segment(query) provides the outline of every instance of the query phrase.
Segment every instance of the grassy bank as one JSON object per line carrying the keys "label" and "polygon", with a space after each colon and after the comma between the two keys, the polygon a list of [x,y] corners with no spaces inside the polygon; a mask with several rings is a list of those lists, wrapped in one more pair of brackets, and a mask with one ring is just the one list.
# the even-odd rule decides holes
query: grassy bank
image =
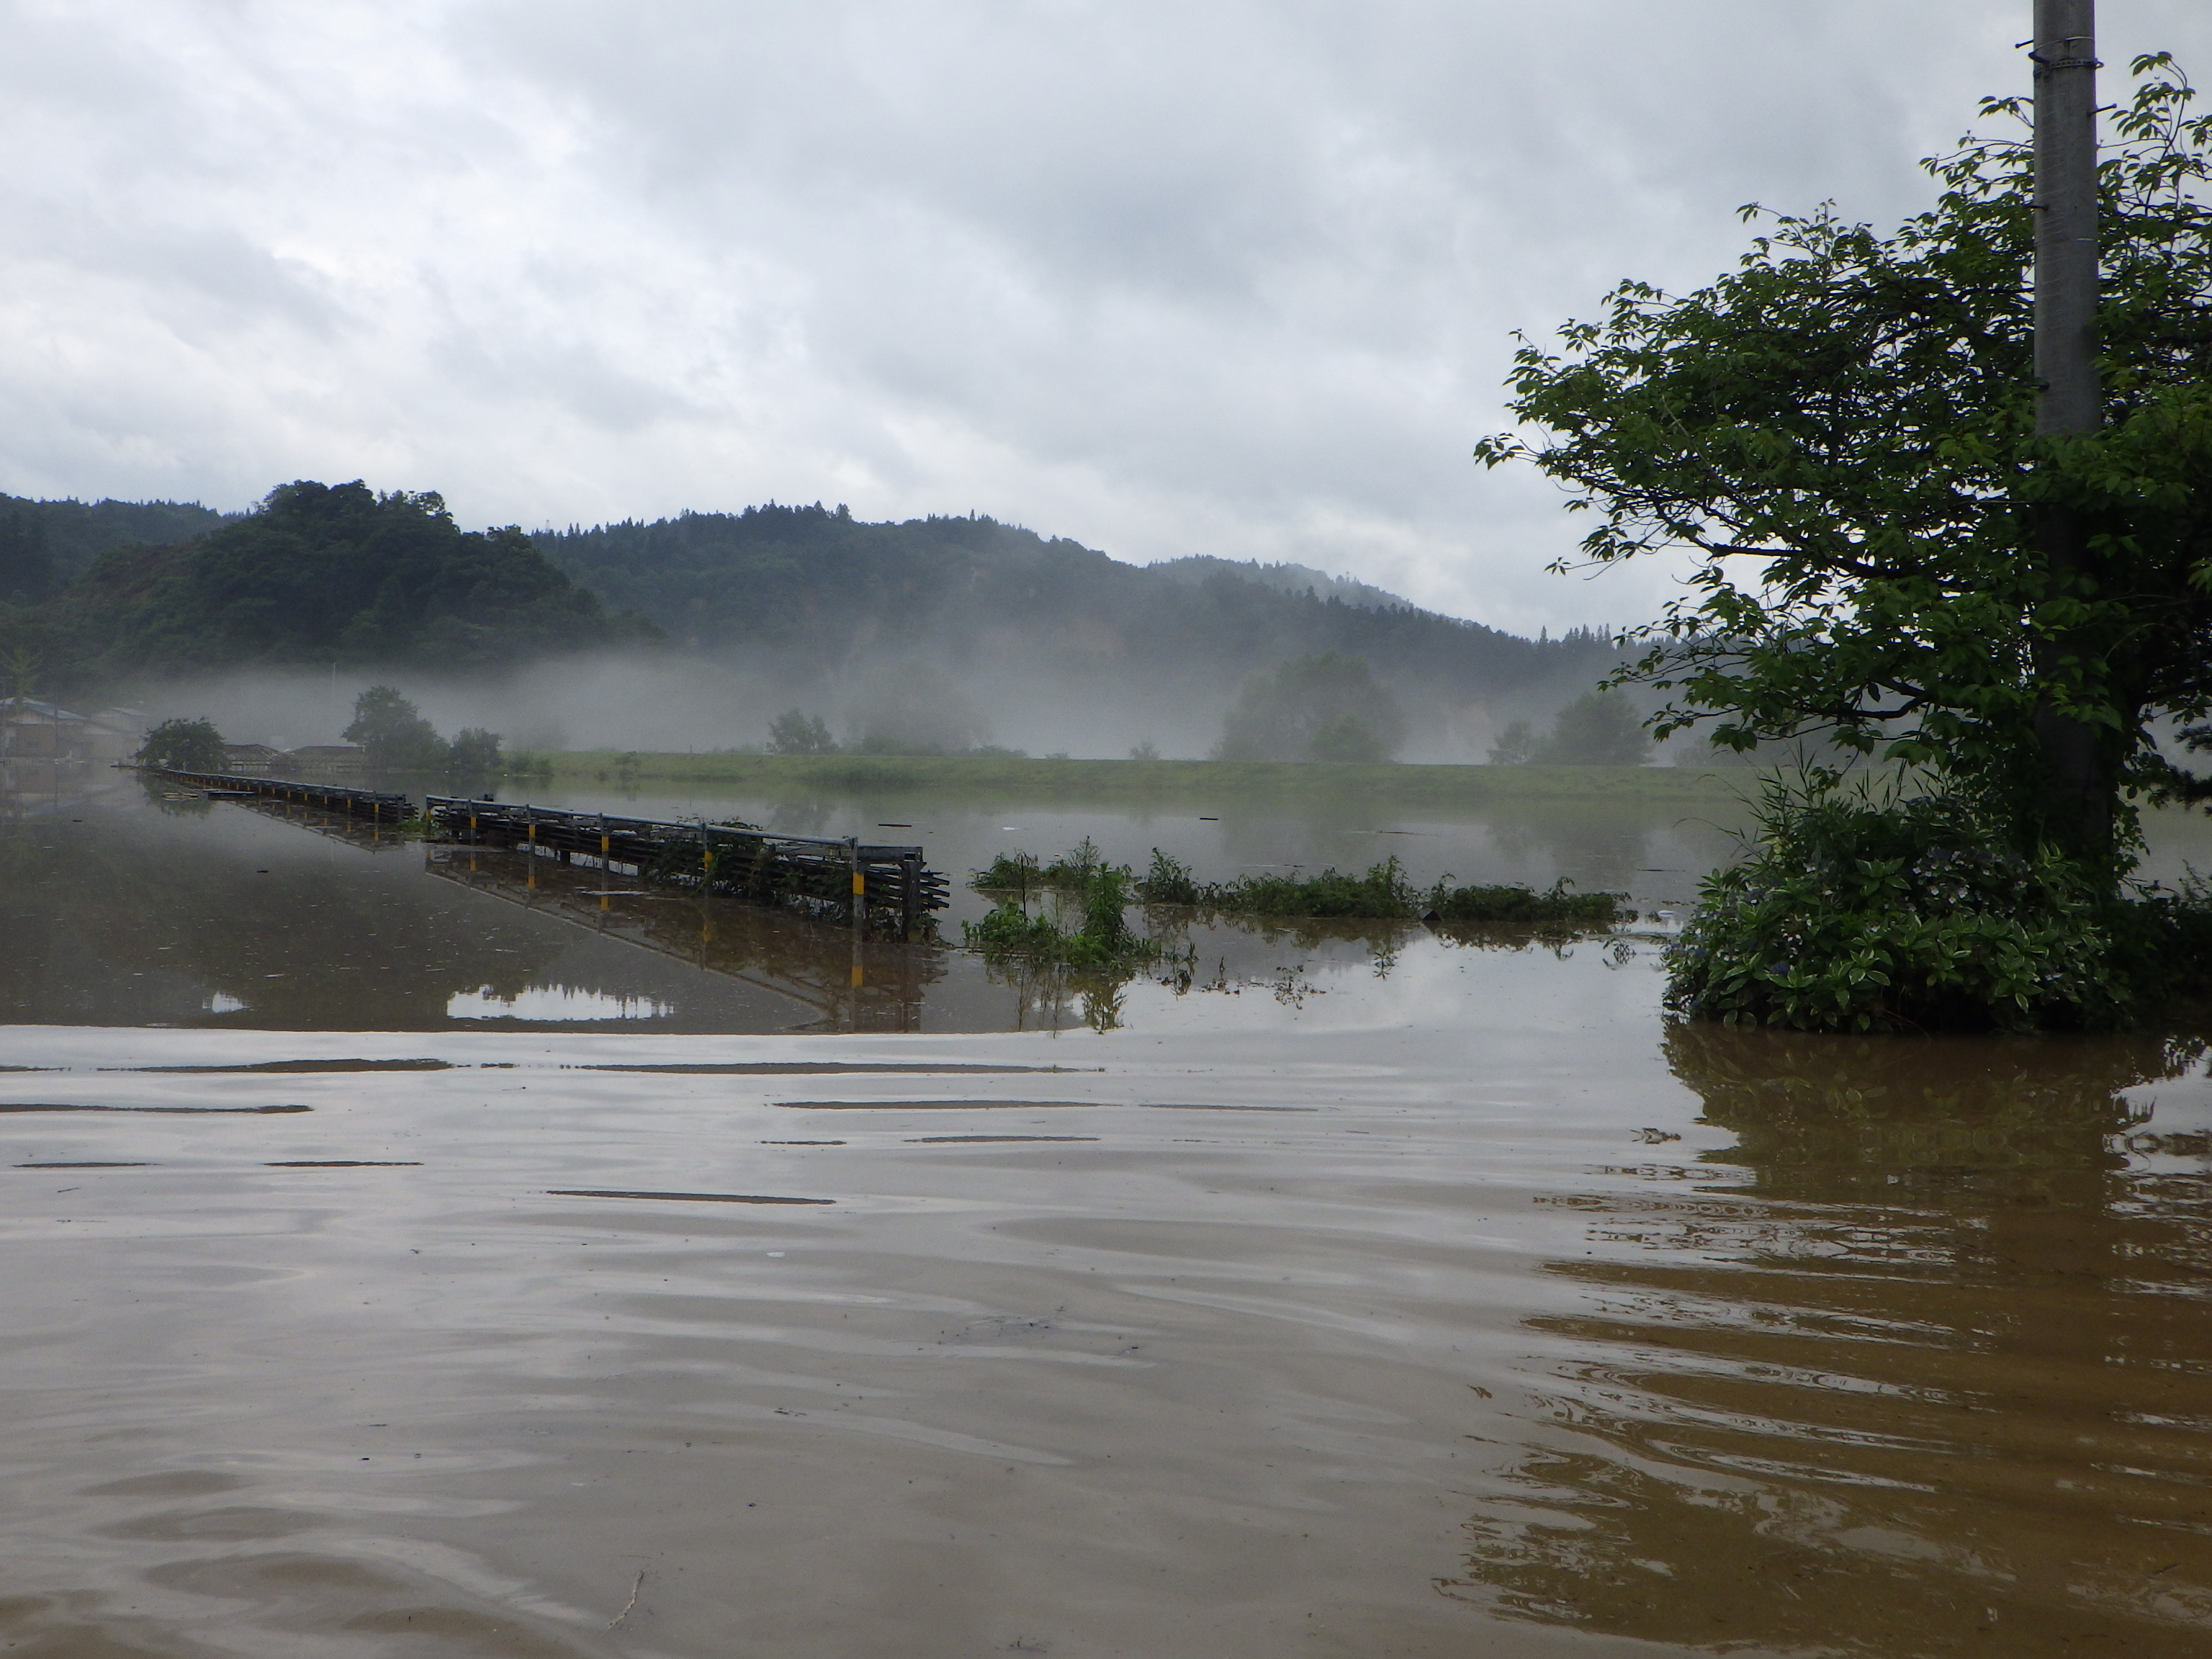
{"label": "grassy bank", "polygon": [[1407,805],[1466,806],[1498,803],[1597,800],[1699,803],[1732,799],[1753,776],[1746,771],[1678,768],[1573,767],[1024,759],[980,757],[789,756],[542,751],[529,757],[554,782],[584,785],[605,782],[705,785],[772,794],[887,791],[929,792],[1034,799],[1205,801],[1232,798],[1291,799],[1334,795]]}

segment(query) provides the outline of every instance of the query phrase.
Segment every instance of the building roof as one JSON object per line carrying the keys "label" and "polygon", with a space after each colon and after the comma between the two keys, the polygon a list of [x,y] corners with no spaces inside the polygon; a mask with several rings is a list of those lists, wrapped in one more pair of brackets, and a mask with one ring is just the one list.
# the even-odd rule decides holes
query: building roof
{"label": "building roof", "polygon": [[82,723],[86,718],[54,705],[27,698],[15,698],[0,703],[0,717],[14,720],[33,720],[41,724],[56,723]]}

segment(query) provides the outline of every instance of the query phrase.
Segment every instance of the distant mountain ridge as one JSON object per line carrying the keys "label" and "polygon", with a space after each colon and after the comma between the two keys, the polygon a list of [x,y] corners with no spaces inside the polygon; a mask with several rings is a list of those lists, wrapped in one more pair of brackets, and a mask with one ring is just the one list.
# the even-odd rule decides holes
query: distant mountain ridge
{"label": "distant mountain ridge", "polygon": [[1263,563],[1257,561],[1235,561],[1200,554],[1144,567],[1164,574],[1197,583],[1217,574],[1249,580],[1294,594],[1310,592],[1321,599],[1366,609],[1423,609],[1402,596],[1347,576],[1333,575],[1314,568],[1293,562]]}
{"label": "distant mountain ridge", "polygon": [[1422,610],[1385,591],[1298,565],[1260,566],[1204,556],[1146,567],[1121,562],[1097,550],[978,515],[870,523],[844,507],[768,504],[734,514],[687,513],[674,518],[536,532],[536,545],[576,580],[659,624],[678,647],[708,656],[775,662],[794,704],[864,699],[870,667],[910,657],[946,668],[996,717],[1000,741],[1030,741],[1033,707],[1049,706],[1062,727],[1111,708],[1101,728],[1142,733],[1175,730],[1187,748],[1201,727],[1212,734],[1243,681],[1297,659],[1332,652],[1364,659],[1407,707],[1417,748],[1466,754],[1499,718],[1554,708],[1597,680],[1615,660],[1610,641],[1586,629],[1539,641]]}
{"label": "distant mountain ridge", "polygon": [[0,495],[0,603],[36,605],[89,570],[101,555],[118,547],[135,544],[167,545],[186,542],[237,517],[196,504],[169,501],[38,500]]}
{"label": "distant mountain ridge", "polygon": [[282,486],[249,515],[173,502],[0,501],[0,653],[35,665],[39,682],[68,692],[257,665],[381,665],[466,674],[586,652],[668,644],[697,663],[694,696],[728,709],[720,742],[759,742],[777,710],[796,708],[853,734],[889,704],[937,700],[942,723],[981,742],[1108,755],[1152,744],[1164,753],[1205,753],[1221,738],[1225,714],[1246,687],[1292,663],[1331,653],[1363,661],[1405,710],[1410,753],[1435,759],[1480,759],[1504,722],[1555,710],[1614,666],[1614,647],[1589,629],[1537,641],[1424,610],[1380,587],[1296,562],[1258,563],[1198,555],[1146,567],[976,514],[871,524],[837,507],[778,505],[535,532],[459,531],[437,495],[303,483]]}

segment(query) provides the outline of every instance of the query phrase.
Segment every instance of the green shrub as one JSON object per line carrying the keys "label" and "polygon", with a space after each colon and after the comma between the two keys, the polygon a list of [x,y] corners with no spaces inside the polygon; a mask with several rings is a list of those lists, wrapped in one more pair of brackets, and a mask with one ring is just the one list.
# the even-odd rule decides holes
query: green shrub
{"label": "green shrub", "polygon": [[[1098,872],[1108,867],[1094,842],[1087,836],[1075,847],[1046,864],[1033,854],[1020,851],[996,855],[991,866],[974,877],[969,886],[979,891],[1011,891],[1024,895],[1033,888],[1076,894],[1088,893]],[[1126,882],[1131,874],[1126,866],[1112,866]]]}
{"label": "green shrub", "polygon": [[985,892],[1012,892],[1025,896],[1030,889],[1044,887],[1040,863],[1036,855],[1019,851],[995,855],[989,867],[974,876],[969,884],[974,890]]}
{"label": "green shrub", "polygon": [[963,922],[964,943],[988,957],[1016,957],[1057,959],[1066,935],[1048,916],[1030,916],[1018,899],[1008,899],[994,907],[980,921]]}
{"label": "green shrub", "polygon": [[1400,860],[1393,856],[1358,876],[1343,874],[1331,867],[1311,878],[1273,874],[1246,876],[1208,890],[1208,908],[1239,913],[1334,918],[1407,918],[1423,914],[1416,892],[1405,879]]}
{"label": "green shrub", "polygon": [[1440,921],[1466,923],[1602,926],[1635,919],[1635,912],[1623,910],[1620,902],[1626,895],[1608,891],[1572,892],[1564,878],[1541,893],[1520,884],[1473,885],[1454,888],[1440,883],[1425,896],[1431,914]]}
{"label": "green shrub", "polygon": [[1826,1030],[2099,1029],[2122,1025],[2144,1001],[2199,975],[2212,935],[2212,908],[2203,894],[2118,893],[2111,876],[2043,847],[2017,851],[1992,811],[1953,795],[1882,802],[1842,794],[1832,775],[1814,773],[1805,785],[1770,784],[1758,809],[1758,838],[1750,858],[1705,878],[1697,914],[1667,952],[1669,1006],[1691,1017]]}
{"label": "green shrub", "polygon": [[997,905],[980,921],[963,923],[964,943],[992,960],[1018,957],[1038,965],[1093,971],[1126,970],[1158,959],[1167,951],[1161,941],[1133,933],[1127,926],[1128,872],[1121,867],[1099,863],[1078,893],[1082,923],[1072,932],[1048,915],[1030,916],[1020,896],[1010,896]]}
{"label": "green shrub", "polygon": [[1146,874],[1135,881],[1133,890],[1139,902],[1147,905],[1197,906],[1204,902],[1205,889],[1195,881],[1189,866],[1154,848]]}
{"label": "green shrub", "polygon": [[1146,906],[1180,906],[1230,915],[1330,919],[1415,921],[1543,927],[1604,927],[1635,916],[1620,907],[1625,895],[1609,892],[1575,893],[1563,879],[1544,892],[1517,884],[1451,886],[1448,878],[1425,890],[1412,886],[1395,856],[1353,875],[1327,868],[1316,876],[1251,874],[1224,883],[1200,882],[1187,865],[1154,848],[1146,873],[1138,878],[1126,866],[1108,865],[1088,839],[1047,865],[1028,853],[1001,854],[970,883],[977,890],[1026,896],[1033,888],[1080,896],[1093,893],[1103,876],[1112,876],[1122,903],[1131,897]]}

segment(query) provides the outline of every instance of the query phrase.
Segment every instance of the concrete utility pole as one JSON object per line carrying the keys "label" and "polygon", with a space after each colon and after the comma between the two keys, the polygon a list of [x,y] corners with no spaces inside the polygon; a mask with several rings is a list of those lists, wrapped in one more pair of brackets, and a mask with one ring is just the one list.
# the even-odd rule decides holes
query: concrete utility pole
{"label": "concrete utility pole", "polygon": [[[2034,367],[2039,382],[2036,424],[2038,435],[2060,437],[2094,432],[2102,423],[2101,390],[2096,366],[2099,272],[2094,0],[2035,0],[2034,82],[2035,240],[2033,301]],[[2078,853],[2097,856],[2112,849],[2113,794],[2109,761],[2099,729],[2046,703],[2035,715],[2035,730],[2044,763],[2047,830]],[[2081,570],[2088,557],[2084,527],[2075,512],[2056,507],[2043,511],[2036,538],[2047,569],[2060,580]],[[2043,640],[2035,651],[2039,675],[2053,675],[2089,643],[2060,637]]]}
{"label": "concrete utility pole", "polygon": [[2037,221],[2034,270],[2034,363],[2041,386],[2037,422],[2039,434],[2058,435],[2095,430],[2102,422],[2095,329],[2099,274],[2094,0],[2035,0],[2034,148]]}

